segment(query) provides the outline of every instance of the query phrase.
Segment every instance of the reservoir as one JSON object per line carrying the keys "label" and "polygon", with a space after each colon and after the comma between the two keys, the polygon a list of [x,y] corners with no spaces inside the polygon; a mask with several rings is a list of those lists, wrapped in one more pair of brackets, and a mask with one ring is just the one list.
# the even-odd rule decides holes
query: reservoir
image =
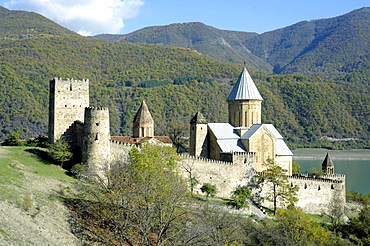
{"label": "reservoir", "polygon": [[293,151],[294,155],[293,159],[301,166],[300,168],[301,172],[311,172],[312,167],[317,170],[321,170],[321,165],[328,151],[333,161],[335,168],[335,173],[344,174],[346,175],[346,190],[351,190],[359,193],[366,194],[370,193],[370,150],[335,150],[313,149],[299,149]]}

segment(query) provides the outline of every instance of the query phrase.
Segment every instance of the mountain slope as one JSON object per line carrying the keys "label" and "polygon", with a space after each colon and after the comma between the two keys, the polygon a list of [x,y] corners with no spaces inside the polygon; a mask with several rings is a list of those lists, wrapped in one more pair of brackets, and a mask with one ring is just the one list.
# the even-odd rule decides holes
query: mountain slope
{"label": "mountain slope", "polygon": [[79,35],[65,28],[38,14],[32,12],[20,11],[12,11],[7,9],[0,6],[0,39],[4,39],[9,38],[18,39],[27,37],[31,37],[47,35],[69,36],[70,35],[75,36]]}
{"label": "mountain slope", "polygon": [[141,43],[153,43],[194,49],[215,59],[224,62],[246,63],[248,67],[259,70],[270,71],[279,74],[287,74],[294,73],[327,77],[341,75],[350,72],[354,72],[357,63],[368,63],[368,54],[370,50],[370,8],[365,7],[334,18],[300,22],[290,26],[261,34],[220,30],[200,23],[187,23],[164,26],[147,27],[126,35],[99,35],[94,38],[111,41]]}
{"label": "mountain slope", "polygon": [[127,35],[98,35],[94,38],[112,41],[138,43],[149,43],[175,46],[180,47],[194,49],[215,59],[222,62],[233,62],[241,64],[245,63],[250,67],[259,70],[271,71],[272,67],[251,53],[241,42],[251,38],[259,34],[253,33],[239,32],[225,31],[214,28],[198,22],[190,22],[192,23],[174,24],[163,26],[157,26],[145,28],[142,29]]}
{"label": "mountain slope", "polygon": [[274,67],[274,73],[288,73],[311,74],[326,76],[329,75],[338,75],[343,73],[342,68],[351,62],[364,60],[360,57],[367,55],[370,50],[370,8],[362,8],[341,16],[329,19],[314,20],[310,22],[304,21],[291,26],[262,34],[244,42],[244,45],[256,55],[263,59]]}
{"label": "mountain slope", "polygon": [[[155,121],[157,135],[168,134],[172,128],[182,125],[187,132],[189,119],[199,110],[204,114],[209,122],[227,122],[227,104],[225,100],[242,69],[240,65],[233,63],[223,63],[214,60],[194,50],[154,44],[140,44],[100,41],[79,36],[42,18],[45,23],[40,26],[35,35],[25,36],[29,27],[17,24],[35,18],[33,14],[25,15],[14,13],[13,33],[7,33],[6,27],[1,29],[3,22],[0,22],[0,37],[13,37],[0,39],[0,141],[4,140],[10,131],[20,130],[24,138],[45,135],[47,130],[49,80],[54,77],[82,79],[90,79],[90,98],[91,106],[104,106],[110,109],[111,135],[131,135],[132,119],[142,100],[146,101]],[[250,70],[253,77],[264,99],[263,106],[263,122],[274,124],[293,146],[321,146],[319,139],[324,136],[339,138],[354,138],[363,139],[362,146],[366,146],[369,136],[370,98],[367,72],[369,68],[366,63],[355,63],[357,71],[328,79],[315,76],[289,75],[274,75]],[[239,40],[245,38],[242,33],[231,32]],[[341,143],[324,143],[335,148],[342,147]],[[143,82],[152,86],[148,88],[137,87]],[[13,25],[5,22],[8,27]],[[49,31],[51,25],[53,32]]]}

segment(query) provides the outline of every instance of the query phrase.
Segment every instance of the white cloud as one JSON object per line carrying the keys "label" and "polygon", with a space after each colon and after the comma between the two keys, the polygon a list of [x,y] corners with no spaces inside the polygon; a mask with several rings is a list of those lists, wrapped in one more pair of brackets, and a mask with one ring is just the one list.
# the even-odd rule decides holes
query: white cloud
{"label": "white cloud", "polygon": [[124,26],[124,20],[134,18],[139,13],[140,7],[145,3],[141,0],[12,0],[4,4],[7,9],[32,11],[38,13],[48,18],[69,29],[79,33],[82,35],[91,35],[103,33],[119,33]]}

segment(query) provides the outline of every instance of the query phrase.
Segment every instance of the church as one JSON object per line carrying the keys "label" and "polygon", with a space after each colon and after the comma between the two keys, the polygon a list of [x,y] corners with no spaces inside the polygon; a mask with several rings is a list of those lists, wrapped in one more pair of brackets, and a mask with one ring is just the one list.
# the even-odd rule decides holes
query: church
{"label": "church", "polygon": [[284,141],[282,136],[272,124],[261,124],[261,105],[263,100],[255,84],[246,68],[244,68],[230,94],[227,99],[228,105],[229,123],[208,123],[205,117],[198,111],[190,122],[190,146],[189,153],[191,156],[200,157],[228,162],[233,162],[232,156],[236,153],[243,154],[243,153],[255,156],[254,167],[256,172],[260,172],[264,170],[264,164],[270,161],[280,166],[285,170],[287,175],[292,175],[292,158],[293,154]]}

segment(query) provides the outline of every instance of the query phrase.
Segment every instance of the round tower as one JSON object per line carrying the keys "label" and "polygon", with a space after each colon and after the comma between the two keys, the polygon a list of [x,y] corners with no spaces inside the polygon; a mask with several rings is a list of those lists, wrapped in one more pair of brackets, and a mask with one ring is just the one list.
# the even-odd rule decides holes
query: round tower
{"label": "round tower", "polygon": [[250,127],[254,124],[261,124],[261,108],[262,98],[258,90],[253,81],[246,68],[244,68],[238,79],[238,80],[228,98],[227,99],[228,103],[229,117],[229,123],[235,127]]}
{"label": "round tower", "polygon": [[104,165],[108,163],[110,154],[110,147],[109,112],[108,108],[102,107],[87,107],[86,109],[85,107],[84,126],[83,149],[82,154],[82,159],[83,163],[87,164],[89,168],[92,172],[98,173],[104,169]]}
{"label": "round tower", "polygon": [[190,139],[189,154],[193,156],[199,156],[208,157],[208,148],[207,135],[208,129],[207,122],[204,116],[199,112],[197,112],[190,122]]}

